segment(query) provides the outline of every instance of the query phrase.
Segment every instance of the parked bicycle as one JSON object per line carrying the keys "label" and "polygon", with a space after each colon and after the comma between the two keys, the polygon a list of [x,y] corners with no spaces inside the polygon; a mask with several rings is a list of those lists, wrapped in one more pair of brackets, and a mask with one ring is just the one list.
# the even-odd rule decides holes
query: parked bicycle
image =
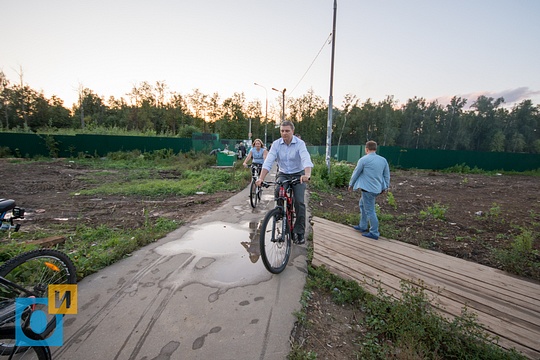
{"label": "parked bicycle", "polygon": [[20,228],[20,224],[14,224],[13,220],[18,219],[24,219],[25,210],[19,207],[17,207],[15,201],[11,199],[0,199],[0,230],[11,230],[17,232]]}
{"label": "parked bicycle", "polygon": [[269,272],[276,274],[281,273],[287,265],[290,255],[293,239],[293,231],[296,215],[294,205],[293,187],[301,182],[299,178],[286,179],[288,180],[272,182],[263,182],[263,187],[268,187],[273,184],[279,187],[276,206],[266,214],[262,223],[260,231],[260,251],[262,260],[264,265]]}
{"label": "parked bicycle", "polygon": [[[0,266],[0,359],[6,358],[11,359],[33,359],[46,360],[50,359],[50,352],[47,346],[18,346],[15,341],[16,325],[20,327],[25,335],[31,340],[44,340],[55,330],[57,320],[56,315],[47,315],[45,328],[38,335],[30,328],[32,313],[37,310],[41,310],[43,314],[48,314],[48,310],[45,305],[39,304],[17,309],[16,298],[43,298],[48,297],[48,286],[52,284],[76,284],[76,270],[72,261],[65,253],[51,249],[40,249],[26,252],[12,258]],[[15,218],[24,218],[24,209],[17,208],[14,201],[2,199],[0,203],[1,229],[16,231],[20,228],[12,223]],[[18,312],[21,319],[15,319]],[[11,216],[6,216],[11,209]]]}
{"label": "parked bicycle", "polygon": [[250,166],[251,174],[252,174],[252,178],[250,186],[250,203],[253,208],[256,208],[257,204],[260,202],[262,195],[262,190],[263,190],[261,186],[257,186],[256,183],[259,177],[262,165],[263,164],[256,164],[252,163]]}
{"label": "parked bicycle", "polygon": [[[68,256],[60,251],[49,249],[41,249],[24,253],[9,260],[0,267],[0,356],[7,356],[11,359],[35,358],[40,359],[50,359],[50,352],[46,346],[15,346],[16,298],[42,298],[48,296],[48,286],[52,284],[76,284],[76,270],[74,264]],[[46,339],[55,329],[57,320],[55,315],[47,315],[47,324],[44,330],[38,334],[34,333],[30,328],[30,319],[33,311],[41,309],[44,314],[49,313],[44,304],[36,304],[31,308],[19,309],[21,314],[20,325],[24,333],[29,339],[38,340]]]}

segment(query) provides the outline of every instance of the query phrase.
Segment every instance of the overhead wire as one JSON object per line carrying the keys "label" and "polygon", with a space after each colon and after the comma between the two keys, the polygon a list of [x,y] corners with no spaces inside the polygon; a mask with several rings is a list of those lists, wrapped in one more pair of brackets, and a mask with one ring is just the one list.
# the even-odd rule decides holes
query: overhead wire
{"label": "overhead wire", "polygon": [[319,56],[326,45],[331,43],[331,41],[332,33],[330,33],[326,40],[324,42],[322,46],[317,54],[311,63],[308,68],[295,86],[289,94],[289,95],[293,95],[292,94],[302,81],[309,71]]}

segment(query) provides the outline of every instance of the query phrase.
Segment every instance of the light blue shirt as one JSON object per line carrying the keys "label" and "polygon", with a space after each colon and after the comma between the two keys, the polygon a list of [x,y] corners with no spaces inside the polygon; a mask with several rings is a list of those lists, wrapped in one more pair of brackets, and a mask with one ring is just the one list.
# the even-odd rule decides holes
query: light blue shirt
{"label": "light blue shirt", "polygon": [[254,147],[251,150],[251,152],[253,160],[252,162],[256,164],[263,164],[264,160],[264,153],[265,149],[261,147],[259,151]]}
{"label": "light blue shirt", "polygon": [[302,172],[306,168],[314,166],[311,160],[311,158],[304,141],[295,136],[294,135],[291,142],[288,146],[281,137],[273,142],[269,152],[263,165],[263,169],[270,171],[273,164],[276,160],[278,163],[280,172],[286,174],[296,174]]}
{"label": "light blue shirt", "polygon": [[368,192],[379,194],[384,190],[388,189],[390,185],[390,173],[387,160],[383,157],[373,152],[362,157],[358,160],[357,165],[350,179],[349,186],[353,186],[353,190],[362,189]]}

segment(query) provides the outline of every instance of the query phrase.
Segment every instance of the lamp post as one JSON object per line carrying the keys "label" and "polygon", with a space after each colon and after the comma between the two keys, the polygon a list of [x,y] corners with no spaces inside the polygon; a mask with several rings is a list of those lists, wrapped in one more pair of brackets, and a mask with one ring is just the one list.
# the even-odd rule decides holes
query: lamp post
{"label": "lamp post", "polygon": [[267,128],[268,120],[267,116],[268,108],[268,93],[266,87],[263,86],[255,82],[254,85],[262,87],[265,91],[266,96],[266,100],[265,117],[265,126],[264,143],[265,148],[267,145]]}
{"label": "lamp post", "polygon": [[285,121],[285,96],[286,88],[282,89],[284,90],[279,90],[275,88],[272,88],[272,90],[282,93],[283,102],[282,107],[282,122]]}

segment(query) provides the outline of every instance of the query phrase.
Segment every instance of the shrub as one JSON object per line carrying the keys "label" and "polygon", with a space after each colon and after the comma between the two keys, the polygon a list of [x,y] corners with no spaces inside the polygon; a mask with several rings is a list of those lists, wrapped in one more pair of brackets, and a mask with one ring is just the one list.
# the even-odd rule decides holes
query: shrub
{"label": "shrub", "polygon": [[331,171],[329,175],[329,182],[331,186],[338,187],[344,187],[348,186],[352,173],[352,169],[348,165],[344,163],[339,163],[331,166]]}

